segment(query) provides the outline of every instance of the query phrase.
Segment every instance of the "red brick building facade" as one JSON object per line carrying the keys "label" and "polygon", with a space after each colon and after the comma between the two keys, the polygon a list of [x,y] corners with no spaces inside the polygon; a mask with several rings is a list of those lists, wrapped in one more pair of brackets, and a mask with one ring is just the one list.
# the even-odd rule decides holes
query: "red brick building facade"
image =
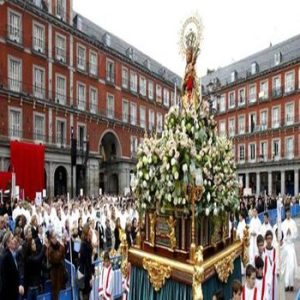
{"label": "red brick building facade", "polygon": [[30,1],[10,0],[0,2],[0,164],[0,170],[7,171],[10,164],[9,141],[16,140],[46,144],[45,165],[45,185],[50,195],[65,193],[71,189],[71,168],[70,147],[71,127],[77,142],[77,158],[73,182],[78,195],[80,188],[85,188],[87,193],[96,195],[101,187],[103,192],[116,193],[123,193],[130,183],[130,172],[134,167],[137,146],[142,140],[145,132],[162,131],[164,115],[178,94],[174,87],[180,80],[178,76],[125,42],[92,23],[73,11],[71,0]]}
{"label": "red brick building facade", "polygon": [[[251,188],[253,194],[284,194],[299,195],[300,146],[300,133],[299,129],[300,119],[300,35],[286,41],[259,52],[233,64],[209,73],[202,80],[202,86],[204,93],[212,99],[216,114],[219,133],[232,138],[240,182],[247,188]],[[208,94],[209,82],[216,88],[213,94]]]}

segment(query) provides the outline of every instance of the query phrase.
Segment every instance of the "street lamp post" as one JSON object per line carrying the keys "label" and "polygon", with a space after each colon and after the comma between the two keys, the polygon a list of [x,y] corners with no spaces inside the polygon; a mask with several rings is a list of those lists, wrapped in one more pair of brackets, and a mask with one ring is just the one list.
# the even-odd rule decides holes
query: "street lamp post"
{"label": "street lamp post", "polygon": [[87,164],[89,156],[89,142],[88,137],[89,139],[88,135],[87,137],[83,142],[82,156],[83,160],[84,172],[84,191],[86,195],[87,193]]}
{"label": "street lamp post", "polygon": [[220,85],[218,80],[214,80],[209,82],[206,87],[207,87],[208,96],[209,110],[210,114],[215,114],[216,112],[215,106],[214,108],[213,106],[213,102],[218,99],[219,95],[216,94],[216,92]]}

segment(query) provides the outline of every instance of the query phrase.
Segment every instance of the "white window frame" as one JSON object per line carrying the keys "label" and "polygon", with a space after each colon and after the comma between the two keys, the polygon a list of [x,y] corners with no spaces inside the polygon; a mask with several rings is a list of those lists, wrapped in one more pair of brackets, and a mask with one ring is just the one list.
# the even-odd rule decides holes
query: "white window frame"
{"label": "white window frame", "polygon": [[137,93],[138,87],[138,76],[136,71],[130,70],[130,91],[136,93]]}
{"label": "white window frame", "polygon": [[[295,106],[294,102],[289,102],[285,104],[285,124],[288,126],[294,124],[295,112]],[[292,113],[289,117],[288,112],[288,107],[291,106],[292,106]]]}
{"label": "white window frame", "polygon": [[[17,92],[21,92],[22,90],[22,77],[23,67],[22,60],[20,59],[9,55],[8,58],[8,75],[9,89],[12,91]],[[11,64],[10,63],[11,61],[15,61],[15,62],[19,63],[20,67],[19,70],[19,74],[11,74],[11,67],[10,69]]]}
{"label": "white window frame", "polygon": [[269,94],[268,90],[269,86],[268,80],[267,79],[265,80],[260,81],[260,87],[259,98],[263,100],[268,99]]}
{"label": "white window frame", "polygon": [[[251,142],[251,144],[250,142],[248,147],[249,153],[249,157],[248,161],[251,162],[255,162],[256,160],[257,155],[256,150],[257,150],[256,147],[256,143]],[[253,146],[254,144],[254,158],[251,157],[251,146]]]}
{"label": "white window frame", "polygon": [[[56,60],[57,60],[63,63],[66,63],[67,59],[66,57],[67,49],[67,42],[66,44],[67,39],[66,36],[63,35],[57,32],[56,31],[55,38],[55,56]],[[58,39],[64,40],[63,47],[60,47],[63,45],[58,45]]]}
{"label": "white window frame", "polygon": [[[129,76],[129,72],[128,68],[127,68],[123,66],[122,67],[122,88],[128,89]],[[126,73],[126,77],[125,75]]]}
{"label": "white window frame", "polygon": [[[140,124],[141,128],[145,129],[145,130],[147,129],[146,122],[146,107],[142,106],[140,106]],[[145,117],[142,117],[143,116]]]}
{"label": "white window frame", "polygon": [[[236,91],[232,91],[228,93],[228,101],[229,99],[228,103],[229,105],[228,104],[229,109],[231,109],[235,108],[236,105],[235,92]],[[231,103],[231,98],[233,94],[233,103]]]}
{"label": "white window frame", "polygon": [[161,103],[162,103],[162,86],[158,84],[156,84],[156,102]]}
{"label": "white window frame", "polygon": [[[66,11],[67,9],[66,4],[66,0],[56,0],[56,4],[55,11],[56,17],[57,17],[62,20],[66,20]],[[61,3],[58,2],[61,1]]]}
{"label": "white window frame", "polygon": [[137,126],[137,104],[133,102],[130,102],[130,124],[135,126],[136,124]]}
{"label": "white window frame", "polygon": [[[66,76],[65,76],[61,74],[56,73],[55,76],[55,102],[60,104],[64,105],[66,104],[67,96],[67,81]],[[64,91],[61,91],[63,90],[58,91],[58,78],[64,79],[65,85]]]}
{"label": "white window frame", "polygon": [[[246,91],[245,87],[238,90],[238,106],[244,106],[246,102]],[[241,99],[240,95],[243,90],[243,100],[241,103]]]}
{"label": "white window frame", "polygon": [[[268,109],[263,109],[261,110],[260,111],[260,129],[262,130],[266,130],[268,127]],[[264,125],[262,122],[262,114],[265,113],[266,113],[266,122]]]}
{"label": "white window frame", "polygon": [[[258,143],[260,143],[259,145],[260,147],[259,154],[260,160],[262,157],[262,161],[266,162],[268,159],[268,141],[266,140],[262,140]],[[263,151],[262,146],[264,144],[266,145],[265,149],[265,153],[263,153],[262,149]]]}
{"label": "white window frame", "polygon": [[[111,119],[114,119],[115,115],[115,98],[113,94],[107,93],[106,101],[106,105],[107,117]],[[109,99],[112,99],[112,104],[113,104],[111,108],[109,106]]]}
{"label": "white window frame", "polygon": [[235,130],[236,125],[235,118],[230,118],[228,123],[229,125],[228,124],[229,137],[233,137],[235,136],[236,128]]}
{"label": "white window frame", "polygon": [[[112,59],[108,58],[106,58],[106,81],[108,81],[110,83],[114,84],[115,82],[115,63]],[[112,64],[112,74],[111,74],[109,66],[111,66]]]}
{"label": "white window frame", "polygon": [[[129,101],[125,99],[123,99],[122,102],[122,121],[126,123],[130,122],[129,121],[129,117],[130,113],[129,112],[130,108]],[[127,105],[127,110],[125,110],[125,105]]]}
{"label": "white window frame", "polygon": [[[257,116],[256,112],[251,112],[253,111],[249,112],[248,117],[249,115],[248,122],[248,132],[250,133],[254,133],[256,131],[257,123]],[[252,132],[251,121],[251,116],[254,115],[255,124],[254,125],[253,131]]]}
{"label": "white window frame", "polygon": [[[34,129],[34,135],[33,137],[35,141],[40,142],[46,142],[45,136],[46,122],[45,114],[40,113],[36,112],[35,111],[33,115]],[[36,121],[36,117],[39,117],[43,119],[42,124],[42,128],[41,128],[39,123],[37,127]]]}
{"label": "white window frame", "polygon": [[[238,134],[245,134],[246,130],[246,121],[244,113],[243,115],[239,115],[238,118]],[[242,117],[244,121],[243,124],[243,130],[241,130],[241,125],[242,125],[240,120],[241,120]]]}
{"label": "white window frame", "polygon": [[147,88],[147,81],[145,77],[144,76],[140,76],[139,79],[139,86],[140,94],[145,97],[146,97],[147,91],[146,86]]}
{"label": "white window frame", "polygon": [[251,75],[253,75],[257,73],[257,66],[258,66],[256,62],[253,62],[251,65]]}
{"label": "white window frame", "polygon": [[219,104],[219,111],[221,112],[225,112],[226,110],[226,95],[224,94],[222,95],[221,96],[219,102],[220,106]]}
{"label": "white window frame", "polygon": [[[255,103],[257,100],[257,89],[256,84],[250,84],[249,87],[249,94],[248,92],[249,98],[249,103]],[[254,88],[255,93],[250,93],[252,87],[253,88]]]}
{"label": "white window frame", "polygon": [[[279,138],[275,138],[273,139],[272,140],[272,158],[276,161],[278,161],[280,159],[281,155],[281,139]],[[275,151],[274,142],[277,141],[278,141],[278,154],[279,155],[275,156]]]}
{"label": "white window frame", "polygon": [[156,129],[158,133],[161,133],[163,128],[163,117],[161,112],[157,112],[156,116],[157,124]]}
{"label": "white window frame", "polygon": [[[272,107],[272,128],[279,128],[280,126],[280,114],[281,116],[280,106],[276,106]],[[276,120],[274,122],[274,110],[277,109],[278,109],[278,118],[277,122],[275,122]]]}
{"label": "white window frame", "polygon": [[[8,26],[8,39],[19,44],[22,44],[23,40],[23,36],[22,27],[23,29],[22,20],[22,14],[10,8],[8,8],[8,12],[7,16],[8,18],[7,22]],[[17,24],[10,24],[10,22],[11,18],[9,17],[13,14],[18,17],[19,17],[19,26],[21,28],[17,28],[18,26],[12,26]]]}
{"label": "white window frame", "polygon": [[[67,123],[65,118],[63,118],[57,117],[55,122],[56,128],[56,143],[57,147],[62,148],[60,147],[64,148],[66,145],[66,139]],[[63,122],[64,124],[64,134],[62,137],[61,133],[59,137],[58,133],[58,122]]]}
{"label": "white window frame", "polygon": [[153,81],[150,81],[149,79],[148,84],[148,98],[151,100],[155,99],[154,98],[154,85]]}
{"label": "white window frame", "polygon": [[[45,96],[45,92],[46,72],[45,68],[35,65],[33,65],[33,92],[34,96],[38,98],[42,98],[42,100]],[[36,78],[35,74],[36,70],[42,71],[43,72],[43,76],[42,81],[40,84],[36,83]]]}
{"label": "white window frame", "polygon": [[[89,53],[89,71],[90,75],[95,76],[99,75],[98,74],[98,55],[96,51],[90,50]],[[95,61],[92,60],[93,56],[95,59]]]}
{"label": "white window frame", "polygon": [[[275,76],[272,79],[272,92],[273,96],[280,96],[281,94],[281,76],[279,75]],[[278,87],[275,83],[276,81],[277,83],[276,79],[278,79],[279,84]]]}
{"label": "white window frame", "polygon": [[[98,111],[98,89],[96,87],[90,86],[89,93],[89,98],[90,112],[96,114]],[[95,93],[95,99],[92,99],[92,95],[94,91]]]}
{"label": "white window frame", "polygon": [[163,88],[163,102],[164,106],[169,107],[170,101],[170,93],[168,89],[167,88]]}
{"label": "white window frame", "polygon": [[153,109],[149,109],[149,129],[151,132],[154,128],[155,130],[155,113]]}
{"label": "white window frame", "polygon": [[137,136],[131,136],[130,139],[130,145],[131,157],[135,157],[137,153],[138,143],[138,141]]}
{"label": "white window frame", "polygon": [[[239,144],[238,147],[238,159],[239,163],[244,163],[246,159],[246,149],[245,144]],[[240,156],[241,152],[241,147],[245,148],[244,149],[244,156],[242,160],[241,158],[241,154]]]}
{"label": "white window frame", "polygon": [[[10,107],[9,106],[8,111],[9,133],[9,137],[12,139],[14,139],[18,140],[22,138],[22,127],[23,122],[22,109],[14,107]],[[11,112],[19,113],[19,124],[12,124],[12,121]]]}
{"label": "white window frame", "polygon": [[[82,71],[86,71],[86,54],[87,50],[85,46],[79,43],[77,43],[77,64],[76,64],[78,69]],[[78,50],[83,50],[83,57],[80,57],[79,54],[80,51]]]}
{"label": "white window frame", "polygon": [[[295,89],[295,70],[292,70],[285,73],[285,93],[289,93],[294,91]],[[292,80],[290,81],[291,83],[290,85],[288,81],[287,82],[287,77],[290,75],[292,75]]]}
{"label": "white window frame", "polygon": [[220,120],[219,123],[219,135],[222,136],[226,136],[226,120],[224,119],[222,120]]}
{"label": "white window frame", "polygon": [[[294,157],[295,146],[294,142],[295,144],[294,136],[289,136],[285,137],[285,158],[288,159],[293,159]],[[292,140],[292,150],[288,149],[288,145],[287,144],[288,140]]]}
{"label": "white window frame", "polygon": [[[33,41],[32,39],[33,47],[34,51],[44,54],[45,52],[45,41],[46,37],[45,30],[45,26],[42,24],[35,21],[33,21],[32,32]],[[35,28],[37,28],[41,29],[42,34],[43,35],[39,37],[37,36],[36,35],[37,32]]]}
{"label": "white window frame", "polygon": [[[87,133],[87,127],[85,123],[78,122],[77,125],[77,148],[83,150],[85,146],[85,143],[84,142],[86,141]],[[82,144],[81,146],[80,139],[80,127],[83,128],[84,128],[83,131],[83,139]]]}
{"label": "white window frame", "polygon": [[[83,83],[79,81],[77,81],[77,105],[78,109],[83,110],[87,109],[86,108],[86,85]],[[84,88],[83,89],[83,95],[80,95],[79,90],[80,87]]]}

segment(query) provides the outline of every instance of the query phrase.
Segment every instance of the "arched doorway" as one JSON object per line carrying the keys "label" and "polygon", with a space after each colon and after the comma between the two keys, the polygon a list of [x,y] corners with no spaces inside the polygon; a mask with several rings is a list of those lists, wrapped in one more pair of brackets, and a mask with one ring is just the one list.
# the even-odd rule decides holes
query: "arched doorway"
{"label": "arched doorway", "polygon": [[119,183],[118,174],[113,174],[109,176],[108,185],[108,190],[109,188],[108,192],[109,194],[113,194],[118,195],[119,193]]}
{"label": "arched doorway", "polygon": [[62,166],[58,166],[54,174],[54,194],[55,196],[62,195],[66,195],[67,193],[67,172],[65,167]]}
{"label": "arched doorway", "polygon": [[116,158],[121,156],[121,146],[119,140],[117,136],[114,132],[110,131],[107,131],[103,136],[100,141],[99,151],[102,157],[104,162],[111,161],[115,160]]}

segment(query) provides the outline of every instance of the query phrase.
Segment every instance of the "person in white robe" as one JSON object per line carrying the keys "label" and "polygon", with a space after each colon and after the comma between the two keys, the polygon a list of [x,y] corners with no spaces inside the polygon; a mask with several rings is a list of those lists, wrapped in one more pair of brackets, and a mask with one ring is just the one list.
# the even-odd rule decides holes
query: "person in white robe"
{"label": "person in white robe", "polygon": [[249,225],[250,239],[249,254],[250,264],[254,265],[254,259],[258,252],[256,242],[257,236],[260,232],[261,228],[261,222],[257,215],[257,211],[256,208],[253,208],[252,213],[253,216],[252,217]]}
{"label": "person in white robe", "polygon": [[256,283],[256,270],[254,266],[250,264],[249,264],[246,269],[246,280],[242,290],[242,300],[259,300],[257,288],[255,285]]}
{"label": "person in white robe", "polygon": [[103,267],[100,274],[99,281],[99,290],[98,288],[99,296],[100,300],[112,300],[113,298],[112,292],[113,290],[113,272],[108,252],[104,252],[103,263]]}
{"label": "person in white robe", "polygon": [[272,232],[272,227],[269,220],[269,216],[268,212],[265,212],[264,215],[264,221],[262,225],[261,226],[261,232],[260,230],[261,235],[265,238],[265,235],[268,230],[271,230]]}
{"label": "person in white robe", "polygon": [[[243,215],[240,211],[239,216],[239,221],[236,232],[237,238],[242,241],[244,234],[244,230],[246,227],[246,223]],[[241,262],[241,271],[242,275],[245,275],[245,268],[243,264],[243,262]]]}
{"label": "person in white robe", "polygon": [[298,268],[296,253],[295,249],[294,242],[298,235],[296,222],[291,218],[290,208],[286,208],[286,218],[282,224],[282,230],[284,238],[283,239],[282,251],[287,254],[285,256],[281,256],[282,258],[282,262],[284,273],[283,272],[284,277],[285,287],[287,291],[294,291],[294,285],[295,277],[299,277],[298,274],[299,273]]}
{"label": "person in white robe", "polygon": [[255,285],[257,289],[257,299],[262,300],[270,300],[269,295],[269,288],[270,288],[266,281],[266,274],[264,274],[264,263],[263,259],[259,256],[257,256],[255,260],[256,274],[256,281]]}

